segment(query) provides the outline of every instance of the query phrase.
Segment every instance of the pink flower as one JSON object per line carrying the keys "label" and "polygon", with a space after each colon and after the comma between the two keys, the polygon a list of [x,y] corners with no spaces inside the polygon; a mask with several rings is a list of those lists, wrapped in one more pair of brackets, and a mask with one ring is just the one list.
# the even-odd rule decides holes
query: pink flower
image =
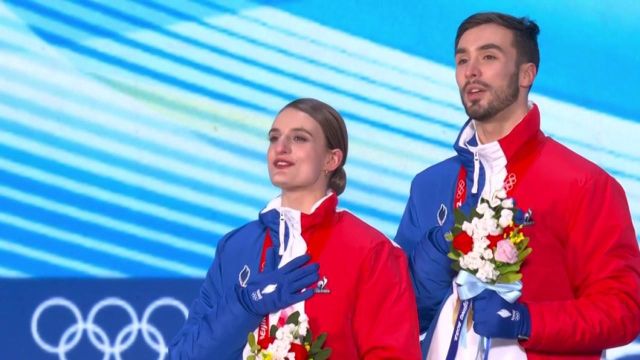
{"label": "pink flower", "polygon": [[506,263],[513,264],[518,261],[518,252],[513,243],[509,239],[498,241],[496,250],[494,256],[496,260],[502,262]]}

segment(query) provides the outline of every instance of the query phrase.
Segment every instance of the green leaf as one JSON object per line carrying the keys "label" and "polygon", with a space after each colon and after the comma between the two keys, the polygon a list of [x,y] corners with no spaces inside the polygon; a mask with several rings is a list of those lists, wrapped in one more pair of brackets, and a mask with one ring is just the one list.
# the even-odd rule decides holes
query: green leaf
{"label": "green leaf", "polygon": [[454,249],[455,250],[453,250],[447,254],[448,258],[452,259],[453,260],[458,260],[461,256],[458,251]]}
{"label": "green leaf", "polygon": [[328,359],[331,354],[331,349],[329,348],[325,348],[318,352],[313,358],[315,360],[324,360]]}
{"label": "green leaf", "polygon": [[461,210],[456,208],[454,211],[454,221],[456,225],[455,226],[459,228],[460,228],[462,223],[466,220],[466,216],[465,215]]}
{"label": "green leaf", "polygon": [[512,283],[514,282],[522,279],[522,274],[520,273],[515,273],[511,272],[513,273],[509,273],[501,275],[497,278],[496,282],[501,283]]}
{"label": "green leaf", "polygon": [[254,360],[256,359],[256,355],[255,355],[251,354],[253,355],[248,355],[247,358],[247,360]]}
{"label": "green leaf", "polygon": [[323,346],[325,341],[326,341],[327,335],[327,333],[326,332],[322,332],[316,339],[316,343],[318,343],[321,348]]}
{"label": "green leaf", "polygon": [[275,324],[273,325],[271,325],[270,330],[269,336],[275,338],[278,328]]}
{"label": "green leaf", "polygon": [[289,315],[286,321],[286,324],[297,324],[299,321],[300,313],[299,311],[295,311]]}
{"label": "green leaf", "polygon": [[452,262],[452,264],[451,265],[453,270],[457,272],[461,271],[461,266],[460,266],[459,262],[455,261],[457,262]]}
{"label": "green leaf", "polygon": [[[481,214],[477,211],[477,208],[473,208],[471,211],[469,219],[477,218],[482,218]],[[461,222],[460,224],[462,224]],[[465,219],[466,221],[466,218]]]}
{"label": "green leaf", "polygon": [[312,340],[312,333],[310,327],[306,329],[308,330],[307,331],[305,337],[304,335],[303,343],[306,344],[310,344]]}
{"label": "green leaf", "polygon": [[516,272],[520,270],[520,265],[516,263],[517,264],[507,264],[507,266],[501,266],[495,268],[502,274],[502,275],[513,272]]}
{"label": "green leaf", "polygon": [[251,352],[256,354],[260,352],[261,349],[259,345],[257,345],[255,336],[253,332],[250,332],[248,335],[248,343],[251,350]]}
{"label": "green leaf", "polygon": [[446,233],[445,232],[445,236],[444,234],[446,240],[450,242],[452,241],[454,237],[452,232],[450,231]]}
{"label": "green leaf", "polygon": [[256,340],[255,336],[253,332],[249,332],[248,337],[248,343],[250,347],[252,350],[257,346],[256,341]]}
{"label": "green leaf", "polygon": [[305,343],[310,344],[312,343],[313,335],[313,334],[310,327],[307,328],[307,333],[305,337]]}
{"label": "green leaf", "polygon": [[315,353],[319,352],[323,345],[327,337],[327,333],[323,332],[318,336],[314,342],[311,347],[310,352]]}
{"label": "green leaf", "polygon": [[522,251],[518,254],[518,260],[524,260],[532,251],[532,249],[530,248],[528,248]]}

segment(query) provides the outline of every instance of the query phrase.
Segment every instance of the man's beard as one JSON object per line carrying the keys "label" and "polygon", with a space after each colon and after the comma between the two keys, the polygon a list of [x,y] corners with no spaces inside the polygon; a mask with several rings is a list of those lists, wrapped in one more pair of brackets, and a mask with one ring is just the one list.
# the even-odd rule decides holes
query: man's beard
{"label": "man's beard", "polygon": [[[460,93],[463,105],[468,116],[473,119],[481,122],[492,118],[511,105],[516,101],[519,95],[518,71],[515,71],[510,78],[505,89],[497,89],[482,81],[475,81],[466,84],[460,91]],[[480,103],[481,100],[472,101],[471,104],[467,104],[464,99],[464,94],[466,86],[472,84],[478,84],[483,86],[492,98],[491,98],[486,106],[482,107]]]}

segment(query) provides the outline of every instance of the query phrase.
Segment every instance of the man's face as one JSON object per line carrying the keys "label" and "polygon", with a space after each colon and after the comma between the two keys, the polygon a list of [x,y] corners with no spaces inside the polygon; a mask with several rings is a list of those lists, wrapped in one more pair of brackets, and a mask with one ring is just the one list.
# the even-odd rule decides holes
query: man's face
{"label": "man's face", "polygon": [[516,63],[517,54],[513,44],[513,35],[511,31],[501,26],[494,24],[484,24],[466,31],[461,37],[458,44],[455,57],[456,65],[456,79],[460,92],[462,102],[468,116],[478,121],[488,121],[513,104],[518,98],[520,90],[519,85],[519,72]]}

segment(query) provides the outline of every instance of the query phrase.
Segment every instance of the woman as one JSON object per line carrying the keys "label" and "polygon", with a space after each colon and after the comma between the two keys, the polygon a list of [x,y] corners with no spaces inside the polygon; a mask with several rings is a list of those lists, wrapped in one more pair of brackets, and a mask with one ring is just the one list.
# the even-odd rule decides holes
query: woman
{"label": "woman", "polygon": [[336,210],[337,198],[346,186],[346,174],[343,167],[347,156],[347,133],[344,121],[332,107],[315,99],[298,99],[288,104],[279,112],[269,132],[268,167],[271,182],[281,189],[281,195],[270,202],[259,214],[259,219],[231,232],[219,241],[214,262],[207,275],[199,297],[192,306],[187,322],[172,344],[170,351],[172,359],[246,359],[253,352],[247,340],[250,332],[265,347],[272,339],[268,337],[271,325],[281,326],[288,315],[298,310],[315,336],[320,333],[327,333],[324,347],[331,348],[331,359],[418,359],[420,355],[418,340],[418,324],[414,297],[403,252],[377,231],[350,213]]}

